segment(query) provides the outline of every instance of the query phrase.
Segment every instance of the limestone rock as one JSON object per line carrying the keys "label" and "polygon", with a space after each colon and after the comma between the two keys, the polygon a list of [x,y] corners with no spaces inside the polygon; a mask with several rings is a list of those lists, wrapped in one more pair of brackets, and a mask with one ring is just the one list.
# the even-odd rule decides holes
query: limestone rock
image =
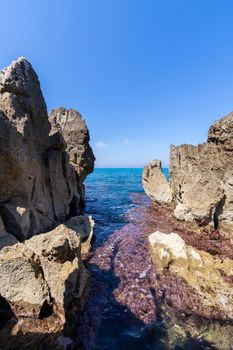
{"label": "limestone rock", "polygon": [[58,132],[62,134],[67,145],[67,151],[70,157],[70,160],[76,171],[79,177],[83,182],[87,175],[93,171],[95,158],[92,150],[89,144],[90,138],[88,129],[85,121],[82,117],[80,113],[73,109],[68,110],[64,108],[59,108],[52,111],[49,117],[52,127],[51,134]]}
{"label": "limestone rock", "polygon": [[87,285],[88,274],[83,265],[80,258],[81,254],[81,241],[79,235],[73,230],[62,224],[52,231],[47,233],[35,236],[23,243],[19,243],[12,246],[3,248],[0,252],[0,294],[10,305],[14,313],[18,319],[28,317],[39,319],[51,315],[55,315],[59,317],[61,325],[65,327],[65,331],[69,333],[75,327],[77,307],[83,302],[82,298],[85,293],[85,289]]}
{"label": "limestone rock", "polygon": [[70,218],[67,222],[66,220],[65,225],[75,231],[76,233],[80,238],[81,242],[81,254],[83,255],[89,252],[91,244],[91,241],[93,237],[93,231],[95,223],[91,216],[77,216]]}
{"label": "limestone rock", "polygon": [[158,203],[168,203],[172,201],[172,193],[168,183],[165,177],[162,172],[161,163],[162,162],[158,160],[154,160],[145,165],[143,172],[142,179],[143,186],[145,191],[150,198]]}
{"label": "limestone rock", "polygon": [[[154,201],[160,202],[160,195],[164,188],[170,188],[172,199],[175,207],[174,214],[177,219],[191,222],[195,222],[198,226],[207,226],[211,229],[219,229],[228,234],[233,234],[233,160],[233,112],[213,124],[209,130],[207,143],[205,143],[195,146],[185,144],[180,146],[171,145],[170,154],[170,184],[165,185],[161,179],[161,173],[158,172],[158,167],[151,168],[150,172],[145,168],[146,177],[148,183],[144,184],[145,190]],[[165,197],[163,202],[170,202],[170,196],[167,201]]]}
{"label": "limestone rock", "polygon": [[71,216],[80,214],[84,199],[83,181],[86,175],[93,170],[94,157],[89,144],[89,134],[85,123],[76,111],[68,111],[67,126],[64,127],[64,135],[67,139],[68,151],[73,156],[71,165],[66,148],[66,143],[63,137],[58,131],[49,135],[51,127],[48,117],[46,106],[40,87],[38,78],[30,63],[24,58],[19,58],[8,67],[0,72],[0,180],[1,184],[0,193],[0,216],[4,224],[6,232],[13,235],[17,240],[22,241],[36,234],[48,231]]}
{"label": "limestone rock", "polygon": [[213,124],[210,128],[208,134],[208,142],[212,142],[218,145],[222,145],[227,150],[232,150],[233,148],[233,112],[231,112],[231,113],[217,121],[213,123]]}
{"label": "limestone rock", "polygon": [[233,260],[227,258],[223,260],[220,257],[214,256],[206,252],[196,249],[191,246],[186,245],[182,238],[176,233],[167,234],[157,231],[149,236],[149,242],[153,261],[156,267],[162,273],[169,271],[173,274],[178,276],[184,280],[198,295],[203,307],[209,307],[216,308],[224,319],[233,319],[233,295],[231,283],[231,280],[233,272]]}
{"label": "limestone rock", "polygon": [[207,143],[198,146],[184,145],[177,147],[171,145],[170,160],[171,187],[175,200],[176,208],[174,213],[177,218],[183,220],[190,221],[194,220],[201,225],[211,225],[217,229],[220,215],[226,200],[226,194],[223,186],[225,167],[224,162],[225,156],[223,150],[214,144]]}

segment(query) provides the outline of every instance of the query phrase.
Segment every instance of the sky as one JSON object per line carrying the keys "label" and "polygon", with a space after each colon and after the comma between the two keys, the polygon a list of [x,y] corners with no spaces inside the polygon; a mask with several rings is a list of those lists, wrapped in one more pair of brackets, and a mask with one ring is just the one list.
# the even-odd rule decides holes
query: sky
{"label": "sky", "polygon": [[151,159],[161,159],[164,167],[168,165],[170,144],[178,145],[184,143],[197,144],[206,141],[208,129],[212,122],[233,111],[233,0],[59,0],[0,0],[0,70],[19,56],[24,56],[31,62],[39,77],[44,96],[49,110],[60,106],[77,109],[87,121],[91,138],[91,142],[96,158],[96,167],[141,167]]}

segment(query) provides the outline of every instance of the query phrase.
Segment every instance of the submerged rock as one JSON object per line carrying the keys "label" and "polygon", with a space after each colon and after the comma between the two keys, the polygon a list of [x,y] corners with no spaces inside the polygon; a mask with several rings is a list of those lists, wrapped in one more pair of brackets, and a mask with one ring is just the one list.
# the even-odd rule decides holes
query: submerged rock
{"label": "submerged rock", "polygon": [[150,175],[147,179],[146,185],[144,184],[147,194],[155,201],[166,203],[170,202],[171,196],[161,198],[160,193],[165,188],[167,192],[172,194],[172,198],[174,205],[174,214],[177,219],[190,222],[194,222],[200,226],[207,226],[211,229],[219,229],[228,234],[232,234],[233,226],[233,165],[232,151],[233,149],[233,112],[213,124],[209,130],[207,143],[204,143],[197,146],[187,145],[176,146],[172,145],[170,152],[170,183],[161,183],[162,174],[158,167],[150,168]]}
{"label": "submerged rock", "polygon": [[186,245],[184,240],[176,233],[167,234],[157,231],[149,236],[149,240],[151,251],[153,261],[157,270],[163,273],[168,271],[173,275],[180,277],[197,296],[201,307],[206,308],[206,307],[214,309],[218,312],[218,318],[225,320],[233,320],[233,299],[232,286],[233,264],[233,260],[228,258],[222,259],[188,245]]}

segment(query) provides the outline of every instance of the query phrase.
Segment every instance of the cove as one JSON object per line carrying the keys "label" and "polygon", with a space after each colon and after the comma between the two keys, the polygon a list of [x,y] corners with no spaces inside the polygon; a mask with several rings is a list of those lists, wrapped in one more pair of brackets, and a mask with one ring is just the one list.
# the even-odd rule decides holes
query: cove
{"label": "cove", "polygon": [[[214,337],[222,337],[218,340],[225,343],[226,350],[231,339],[232,326],[215,322],[211,322],[190,316],[177,314],[173,308],[163,302],[163,296],[157,295],[156,284],[156,272],[151,263],[147,239],[149,233],[153,232],[155,225],[169,227],[164,215],[152,212],[150,201],[144,192],[141,183],[142,169],[95,169],[94,173],[89,176],[86,182],[86,214],[92,215],[96,223],[94,240],[91,251],[85,258],[85,263],[91,274],[91,290],[84,309],[81,315],[77,344],[86,349],[102,350],[106,349],[117,350],[128,350],[203,349],[217,349],[210,340]],[[163,169],[163,173],[168,177],[168,169]],[[155,223],[151,218],[155,217]]]}

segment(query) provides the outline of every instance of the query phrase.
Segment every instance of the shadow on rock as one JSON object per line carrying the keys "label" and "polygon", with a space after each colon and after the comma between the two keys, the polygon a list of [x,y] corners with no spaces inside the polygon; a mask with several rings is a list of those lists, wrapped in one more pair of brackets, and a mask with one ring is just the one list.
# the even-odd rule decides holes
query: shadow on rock
{"label": "shadow on rock", "polygon": [[153,323],[146,324],[141,320],[124,305],[124,299],[121,304],[116,298],[115,292],[120,283],[120,278],[115,275],[114,266],[114,260],[117,253],[117,247],[111,254],[110,268],[105,270],[90,262],[90,258],[86,263],[91,273],[91,289],[89,297],[84,309],[79,316],[79,323],[76,342],[78,349],[89,350],[103,350],[107,349],[116,350],[199,350],[218,350],[210,342],[190,336],[185,340],[183,339],[175,344],[171,339],[165,324],[163,315],[164,311],[161,307],[154,290],[151,290],[156,308],[156,317]]}
{"label": "shadow on rock", "polygon": [[77,288],[71,300],[71,288],[73,285],[73,279],[76,278],[76,285],[78,286],[82,284],[82,274],[79,274],[78,279],[76,273],[71,273],[67,279],[64,295],[64,317],[61,313],[60,316],[55,303],[52,308],[47,305],[42,306],[39,318],[19,317],[17,318],[11,309],[10,305],[4,298],[0,298],[0,350],[62,350],[80,349],[74,343],[74,339],[77,326],[77,317],[84,302],[84,291]]}

